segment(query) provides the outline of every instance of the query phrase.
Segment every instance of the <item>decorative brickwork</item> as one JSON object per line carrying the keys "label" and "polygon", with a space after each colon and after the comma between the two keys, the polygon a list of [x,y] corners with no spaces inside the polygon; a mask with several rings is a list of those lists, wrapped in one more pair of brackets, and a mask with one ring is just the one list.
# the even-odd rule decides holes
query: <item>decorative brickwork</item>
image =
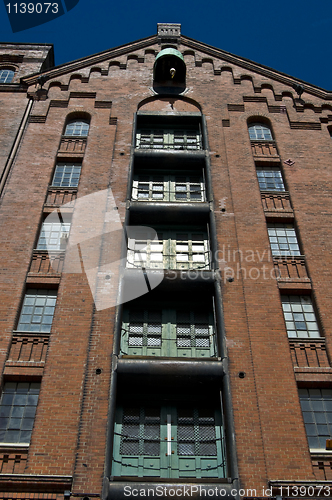
{"label": "decorative brickwork", "polygon": [[276,145],[274,142],[260,141],[251,141],[252,153],[254,157],[258,159],[258,157],[263,159],[278,158],[280,158],[279,157]]}
{"label": "decorative brickwork", "polygon": [[45,205],[54,207],[59,206],[71,203],[74,207],[74,203],[77,197],[77,189],[73,188],[72,189],[56,188],[49,188],[47,194]]}
{"label": "decorative brickwork", "polygon": [[270,212],[287,213],[287,215],[292,214],[293,212],[291,204],[290,199],[289,193],[266,193],[262,192],[261,195],[263,207],[265,212]]}
{"label": "decorative brickwork", "polygon": [[36,274],[61,274],[63,269],[65,254],[60,252],[55,252],[50,255],[48,252],[34,250],[32,259],[29,270],[29,275]]}
{"label": "decorative brickwork", "polygon": [[28,450],[24,451],[14,452],[16,451],[8,451],[8,450],[0,452],[0,474],[21,474],[24,472],[26,464]]}
{"label": "decorative brickwork", "polygon": [[294,366],[299,367],[330,367],[325,344],[325,340],[318,339],[302,340],[294,340],[290,339],[290,348],[293,362]]}
{"label": "decorative brickwork", "polygon": [[274,256],[273,260],[275,271],[275,275],[278,280],[283,281],[302,281],[310,283],[310,279],[308,275],[305,262],[305,258],[301,256],[297,257],[287,256]]}
{"label": "decorative brickwork", "polygon": [[328,457],[312,457],[312,463],[315,476],[317,480],[321,480],[330,481],[332,480],[332,459]]}
{"label": "decorative brickwork", "polygon": [[8,356],[7,365],[10,360],[12,366],[14,361],[24,362],[45,362],[49,339],[49,336],[41,335],[37,336],[33,334],[29,335],[23,335],[15,334],[12,341],[10,352]]}
{"label": "decorative brickwork", "polygon": [[84,154],[87,142],[88,141],[84,138],[80,138],[76,139],[72,138],[62,138],[60,144],[58,152],[61,153],[67,153]]}
{"label": "decorative brickwork", "polygon": [[[30,493],[25,491],[21,492],[17,492],[9,491],[0,492],[0,500],[64,500],[64,492],[58,493],[52,493],[41,491],[40,487],[37,492]],[[79,500],[83,500],[83,496],[82,498]]]}

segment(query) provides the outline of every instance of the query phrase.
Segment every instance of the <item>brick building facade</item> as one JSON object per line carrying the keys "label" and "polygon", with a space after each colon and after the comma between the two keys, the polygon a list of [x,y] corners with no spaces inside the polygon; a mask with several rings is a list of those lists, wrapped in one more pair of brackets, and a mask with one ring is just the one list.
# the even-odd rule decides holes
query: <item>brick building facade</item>
{"label": "brick building facade", "polygon": [[85,498],[118,499],[133,496],[220,496],[226,498],[278,498],[332,496],[332,420],[331,319],[332,240],[331,161],[332,93],[181,35],[180,25],[159,25],[156,35],[54,68],[51,45],[0,44],[1,147],[0,156],[1,191],[0,364],[2,369],[0,415],[0,498],[42,499]]}

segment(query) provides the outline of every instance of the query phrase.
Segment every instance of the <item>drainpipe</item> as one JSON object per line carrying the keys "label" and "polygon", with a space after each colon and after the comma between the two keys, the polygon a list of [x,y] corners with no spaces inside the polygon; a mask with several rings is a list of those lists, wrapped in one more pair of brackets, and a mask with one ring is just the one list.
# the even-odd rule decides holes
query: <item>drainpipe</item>
{"label": "drainpipe", "polygon": [[21,142],[22,137],[29,115],[33,104],[33,100],[34,99],[30,98],[26,107],[26,109],[19,128],[9,156],[7,161],[2,175],[0,181],[0,197],[2,196],[6,182],[10,172],[13,163],[18,149]]}

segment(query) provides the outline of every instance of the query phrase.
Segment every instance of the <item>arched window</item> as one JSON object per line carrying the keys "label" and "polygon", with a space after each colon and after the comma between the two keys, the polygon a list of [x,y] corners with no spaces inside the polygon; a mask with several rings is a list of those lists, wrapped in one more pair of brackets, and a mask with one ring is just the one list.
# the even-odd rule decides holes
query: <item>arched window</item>
{"label": "arched window", "polygon": [[85,119],[75,119],[73,120],[72,120],[67,123],[64,135],[67,136],[75,136],[86,137],[88,136],[89,128],[89,121]]}
{"label": "arched window", "polygon": [[14,71],[10,69],[8,69],[2,68],[4,69],[0,69],[0,83],[11,83],[13,79],[14,75]]}
{"label": "arched window", "polygon": [[268,126],[261,123],[253,123],[255,124],[250,124],[248,128],[249,132],[250,140],[264,140],[268,141],[273,140],[272,134],[270,129]]}

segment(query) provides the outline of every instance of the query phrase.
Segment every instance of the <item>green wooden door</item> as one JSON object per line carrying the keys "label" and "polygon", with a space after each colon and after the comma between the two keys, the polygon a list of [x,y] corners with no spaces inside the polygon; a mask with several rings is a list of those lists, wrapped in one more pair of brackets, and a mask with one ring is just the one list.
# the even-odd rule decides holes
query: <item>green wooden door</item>
{"label": "green wooden door", "polygon": [[226,465],[222,421],[220,409],[210,407],[200,408],[195,405],[186,404],[174,406],[170,405],[156,407],[132,406],[119,407],[116,411],[114,435],[114,447],[112,471],[112,476],[154,477],[165,478],[226,478]]}
{"label": "green wooden door", "polygon": [[207,310],[169,309],[124,309],[123,314],[121,341],[121,354],[127,355],[195,358],[209,358],[217,356],[214,322],[212,312]]}

